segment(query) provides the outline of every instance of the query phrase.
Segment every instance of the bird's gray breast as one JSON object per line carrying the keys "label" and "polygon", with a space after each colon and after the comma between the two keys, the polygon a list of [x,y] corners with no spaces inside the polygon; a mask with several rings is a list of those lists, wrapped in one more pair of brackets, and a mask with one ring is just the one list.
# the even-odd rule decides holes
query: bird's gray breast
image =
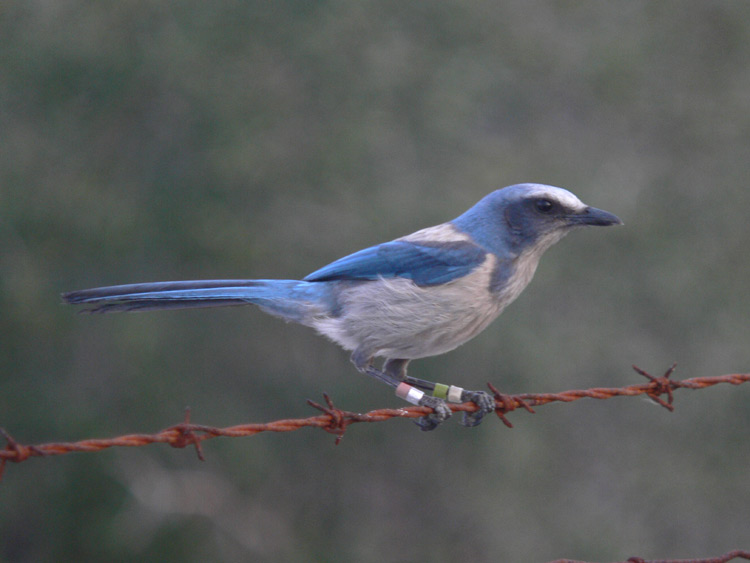
{"label": "bird's gray breast", "polygon": [[372,356],[412,359],[440,354],[454,349],[479,333],[501,313],[504,303],[489,290],[498,259],[489,253],[484,262],[468,275],[441,285],[421,287],[406,278],[391,278],[352,284],[341,288],[338,297],[343,314],[336,318],[319,319],[314,325],[317,330],[348,349],[359,349]]}

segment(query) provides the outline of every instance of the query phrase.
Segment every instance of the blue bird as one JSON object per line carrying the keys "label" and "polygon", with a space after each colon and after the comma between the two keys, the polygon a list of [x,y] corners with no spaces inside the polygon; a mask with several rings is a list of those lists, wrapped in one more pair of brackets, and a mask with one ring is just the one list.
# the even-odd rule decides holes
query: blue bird
{"label": "blue bird", "polygon": [[[483,331],[523,290],[532,279],[541,255],[575,227],[616,225],[623,223],[613,214],[585,205],[568,190],[529,182],[493,191],[456,219],[355,253],[335,261],[300,280],[230,280],[182,281],[121,285],[63,293],[64,302],[90,305],[89,312],[127,311],[254,304],[272,315],[311,327],[352,353],[351,359],[358,370],[395,388],[397,395],[411,403],[432,408],[434,412],[416,421],[423,430],[432,430],[452,414],[445,402],[474,402],[479,409],[464,415],[463,425],[474,426],[480,423],[484,415],[494,411],[495,401],[488,393],[411,378],[406,373],[409,361],[451,351]],[[386,358],[379,370],[374,365],[375,357]]]}

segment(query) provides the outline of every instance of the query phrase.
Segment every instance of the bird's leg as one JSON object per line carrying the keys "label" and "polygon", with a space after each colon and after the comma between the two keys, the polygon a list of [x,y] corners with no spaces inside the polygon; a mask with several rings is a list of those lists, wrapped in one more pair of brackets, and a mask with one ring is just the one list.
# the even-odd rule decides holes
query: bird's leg
{"label": "bird's leg", "polygon": [[[448,408],[443,397],[439,397],[432,393],[432,396],[428,395],[409,382],[406,372],[409,359],[394,359],[388,358],[383,365],[383,371],[401,382],[396,391],[396,395],[414,404],[414,399],[418,399],[416,403],[420,406],[427,406],[433,409],[433,412],[416,420],[415,423],[424,431],[434,430],[440,424],[452,415],[452,411]],[[432,391],[432,389],[421,387],[428,391]]]}
{"label": "bird's leg", "polygon": [[409,376],[405,376],[404,381],[409,384],[420,389],[431,392],[432,396],[454,403],[472,402],[476,404],[478,408],[473,412],[464,412],[462,423],[464,426],[471,427],[477,426],[482,420],[485,415],[494,412],[496,406],[494,397],[486,392],[465,390],[456,386],[430,382]]}
{"label": "bird's leg", "polygon": [[360,372],[375,378],[384,383],[394,388],[398,387],[402,380],[374,367],[373,363],[374,359],[372,356],[368,356],[360,351],[355,351],[351,357],[351,361]]}
{"label": "bird's leg", "polygon": [[443,399],[428,395],[405,382],[406,374],[406,367],[409,361],[404,359],[388,359],[383,365],[383,369],[379,370],[373,366],[373,357],[356,350],[351,356],[351,360],[359,371],[377,379],[396,389],[396,395],[410,403],[420,406],[426,406],[433,409],[432,413],[416,420],[415,423],[424,431],[432,430],[450,417],[452,413]]}

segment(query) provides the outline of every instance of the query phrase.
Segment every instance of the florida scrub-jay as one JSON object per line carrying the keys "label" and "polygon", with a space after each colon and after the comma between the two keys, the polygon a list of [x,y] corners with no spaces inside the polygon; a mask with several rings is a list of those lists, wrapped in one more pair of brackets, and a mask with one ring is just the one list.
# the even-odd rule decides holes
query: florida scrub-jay
{"label": "florida scrub-jay", "polygon": [[[464,425],[474,426],[495,407],[494,399],[485,392],[432,383],[407,376],[406,367],[411,360],[445,353],[468,341],[488,326],[522,291],[532,278],[541,255],[573,228],[581,226],[604,226],[622,224],[616,215],[584,205],[575,195],[561,188],[530,183],[511,186],[494,191],[456,219],[343,257],[299,280],[220,280],[163,282],[102,287],[63,294],[64,302],[90,305],[90,312],[127,311],[254,304],[272,315],[309,326],[351,352],[351,359],[357,369],[395,388],[397,395],[412,403],[431,407],[433,412],[417,421],[421,428],[430,431],[452,414],[445,402],[476,402],[478,410],[464,415]],[[380,370],[373,365],[375,357],[386,358]]]}

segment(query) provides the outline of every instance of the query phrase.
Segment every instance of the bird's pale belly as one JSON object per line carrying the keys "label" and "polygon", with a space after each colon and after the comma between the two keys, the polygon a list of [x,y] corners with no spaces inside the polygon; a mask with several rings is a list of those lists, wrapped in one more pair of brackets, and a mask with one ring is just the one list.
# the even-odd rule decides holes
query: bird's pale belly
{"label": "bird's pale belly", "polygon": [[319,318],[311,323],[318,331],[347,349],[357,349],[369,356],[382,356],[392,358],[412,359],[435,355],[450,351],[475,336],[497,317],[507,303],[487,291],[496,259],[489,254],[486,262],[469,275],[453,282],[437,286],[419,287],[409,279],[399,278],[384,279],[353,285],[343,290],[338,298],[345,312],[343,316]]}

